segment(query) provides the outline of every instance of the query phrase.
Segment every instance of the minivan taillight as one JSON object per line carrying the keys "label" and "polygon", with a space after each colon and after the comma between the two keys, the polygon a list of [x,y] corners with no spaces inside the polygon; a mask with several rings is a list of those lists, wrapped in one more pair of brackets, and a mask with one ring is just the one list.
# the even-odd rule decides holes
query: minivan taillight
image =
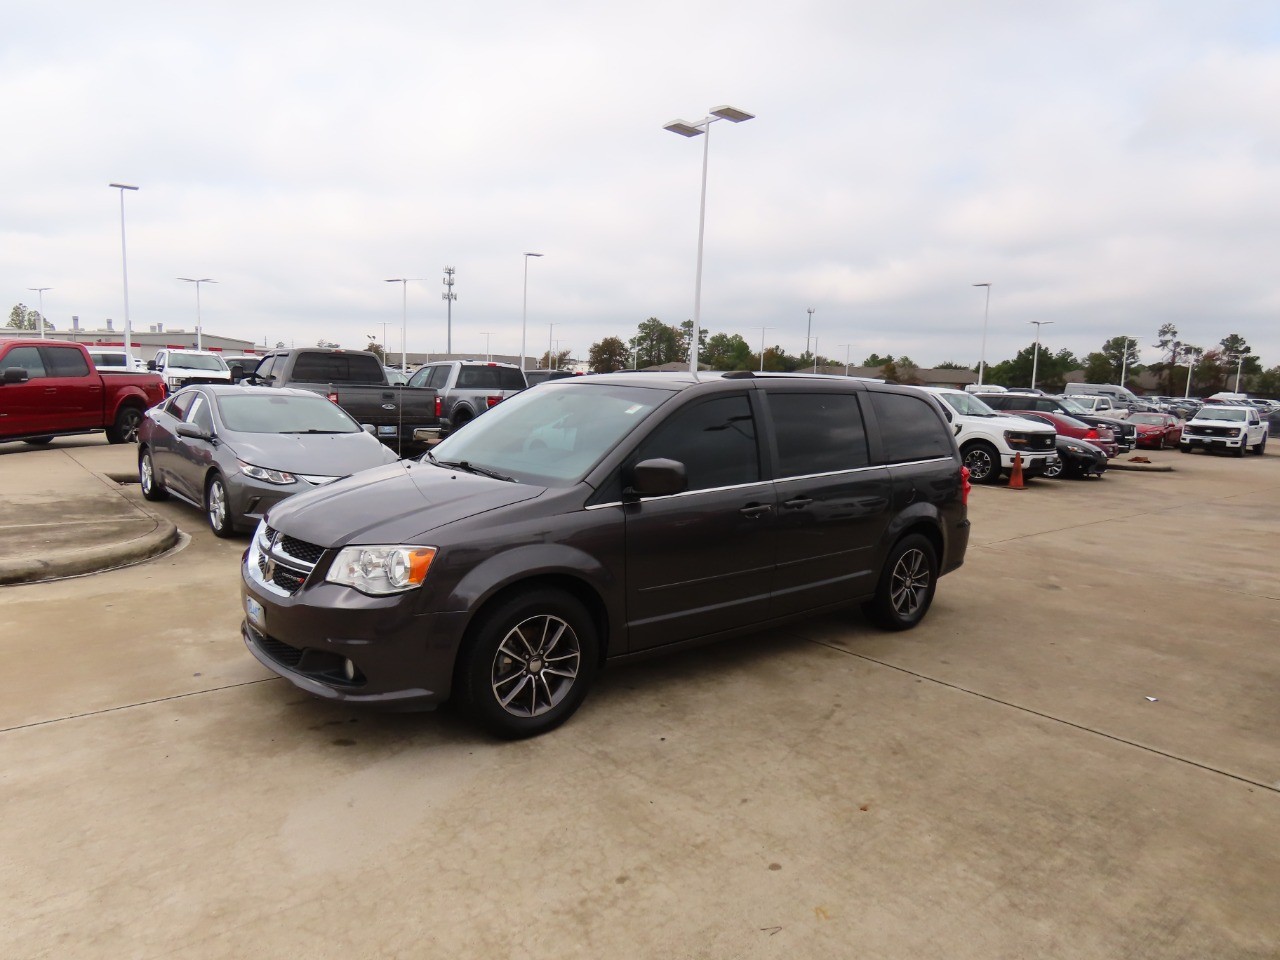
{"label": "minivan taillight", "polygon": [[961,479],[961,497],[962,505],[967,505],[972,485],[970,481],[970,472],[968,466],[962,466],[960,471]]}

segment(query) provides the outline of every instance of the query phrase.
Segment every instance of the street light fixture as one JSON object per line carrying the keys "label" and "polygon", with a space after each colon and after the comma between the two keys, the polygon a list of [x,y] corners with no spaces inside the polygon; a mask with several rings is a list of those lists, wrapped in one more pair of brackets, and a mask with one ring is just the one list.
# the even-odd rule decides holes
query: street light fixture
{"label": "street light fixture", "polygon": [[43,304],[43,292],[53,289],[49,287],[41,287],[39,288],[28,288],[29,291],[38,292],[39,303],[38,314],[39,320],[38,322],[39,336],[42,340],[46,338]]}
{"label": "street light fixture", "polygon": [[1123,339],[1122,358],[1122,362],[1119,385],[1123,388],[1125,385],[1127,366],[1127,358],[1130,340],[1134,340],[1136,344],[1136,338],[1129,335],[1122,335]]}
{"label": "street light fixture", "polygon": [[811,307],[807,309],[808,319],[808,323],[806,335],[806,353],[808,353],[810,349],[810,343],[812,324],[812,317],[815,311],[815,308]]}
{"label": "street light fixture", "polygon": [[413,281],[420,281],[424,278],[394,278],[384,281],[389,283],[398,282],[402,283],[402,357],[401,372],[407,374],[407,283]]}
{"label": "street light fixture", "polygon": [[218,282],[209,278],[194,279],[190,278],[175,278],[187,282],[195,283],[197,306],[197,337],[196,350],[202,350],[202,328],[200,298],[200,284],[207,282]]}
{"label": "street light fixture", "polygon": [[978,374],[978,386],[983,385],[985,368],[985,353],[989,313],[990,289],[992,285],[990,282],[971,284],[975,287],[986,287],[986,294],[984,310],[984,319],[979,369]]}
{"label": "street light fixture", "polygon": [[705,135],[703,156],[695,284],[695,297],[690,349],[690,372],[696,377],[698,370],[698,347],[700,332],[700,304],[702,273],[703,247],[705,228],[705,214],[710,125],[717,120],[727,120],[735,124],[752,119],[754,115],[727,105],[711,108],[708,116],[697,122],[675,120],[664,125],[664,129],[688,138]]}
{"label": "street light fixture", "polygon": [[443,283],[446,289],[442,296],[447,304],[447,319],[446,352],[452,355],[451,338],[451,310],[452,302],[456,301],[457,296],[453,291],[455,269],[451,266],[445,266]]}
{"label": "street light fixture", "polygon": [[1038,355],[1040,347],[1041,326],[1046,325],[1051,325],[1055,321],[1028,321],[1028,323],[1036,326],[1037,330],[1034,350],[1033,355],[1033,368],[1031,380],[1031,388],[1034,392],[1036,382],[1038,359]]}
{"label": "street light fixture", "polygon": [[140,187],[118,183],[110,183],[108,187],[120,190],[122,261],[124,304],[124,350],[127,369],[133,370],[133,361],[127,275],[127,261],[124,204],[125,190],[137,191]]}
{"label": "street light fixture", "polygon": [[526,370],[526,342],[527,320],[527,291],[528,263],[530,257],[541,257],[545,254],[533,252],[527,252],[523,253],[524,261],[524,279],[522,309],[522,331],[520,364],[522,373]]}

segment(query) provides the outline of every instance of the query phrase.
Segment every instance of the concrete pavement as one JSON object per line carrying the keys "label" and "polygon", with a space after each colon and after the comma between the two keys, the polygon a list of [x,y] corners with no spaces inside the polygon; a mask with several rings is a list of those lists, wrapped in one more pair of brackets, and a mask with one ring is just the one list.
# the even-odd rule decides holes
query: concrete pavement
{"label": "concrete pavement", "polygon": [[101,434],[58,438],[45,447],[14,443],[0,444],[0,585],[48,580],[112,569],[155,557],[176,545],[179,536],[175,524],[152,513],[143,503],[126,497],[119,481],[128,480],[136,484],[136,447],[130,444],[109,445]]}

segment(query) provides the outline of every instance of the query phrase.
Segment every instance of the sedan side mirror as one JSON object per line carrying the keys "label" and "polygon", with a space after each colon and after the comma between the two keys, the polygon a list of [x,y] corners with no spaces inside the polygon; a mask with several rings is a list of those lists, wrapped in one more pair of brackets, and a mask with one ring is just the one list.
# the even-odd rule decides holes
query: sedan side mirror
{"label": "sedan side mirror", "polygon": [[624,488],[624,495],[634,498],[671,495],[682,492],[687,489],[687,475],[684,463],[664,458],[653,458],[636,463],[630,469],[631,483]]}
{"label": "sedan side mirror", "polygon": [[175,431],[178,436],[207,441],[211,441],[213,437],[211,432],[202,427],[192,423],[183,422],[178,424]]}

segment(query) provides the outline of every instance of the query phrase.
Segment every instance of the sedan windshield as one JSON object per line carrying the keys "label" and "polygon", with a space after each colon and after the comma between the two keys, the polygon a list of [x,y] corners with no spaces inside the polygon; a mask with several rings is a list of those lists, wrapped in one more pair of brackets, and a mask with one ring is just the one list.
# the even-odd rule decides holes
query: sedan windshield
{"label": "sedan windshield", "polygon": [[1222,407],[1204,407],[1194,417],[1198,420],[1243,421],[1247,418],[1248,411],[1244,408]]}
{"label": "sedan windshield", "polygon": [[168,367],[211,371],[224,371],[228,369],[220,357],[211,355],[187,354],[174,353],[169,355]]}
{"label": "sedan windshield", "polygon": [[224,427],[229,431],[263,434],[313,433],[355,433],[363,429],[345,411],[324,397],[310,396],[268,395],[247,393],[242,395],[219,395],[217,405]]}
{"label": "sedan windshield", "polygon": [[1149,414],[1140,413],[1130,415],[1128,421],[1139,424],[1162,426],[1166,425],[1167,421],[1166,416],[1159,414]]}
{"label": "sedan windshield", "polygon": [[674,392],[669,390],[610,384],[602,378],[599,382],[584,382],[584,377],[571,380],[551,381],[506,400],[437,445],[424,461],[552,487],[577,482]]}

